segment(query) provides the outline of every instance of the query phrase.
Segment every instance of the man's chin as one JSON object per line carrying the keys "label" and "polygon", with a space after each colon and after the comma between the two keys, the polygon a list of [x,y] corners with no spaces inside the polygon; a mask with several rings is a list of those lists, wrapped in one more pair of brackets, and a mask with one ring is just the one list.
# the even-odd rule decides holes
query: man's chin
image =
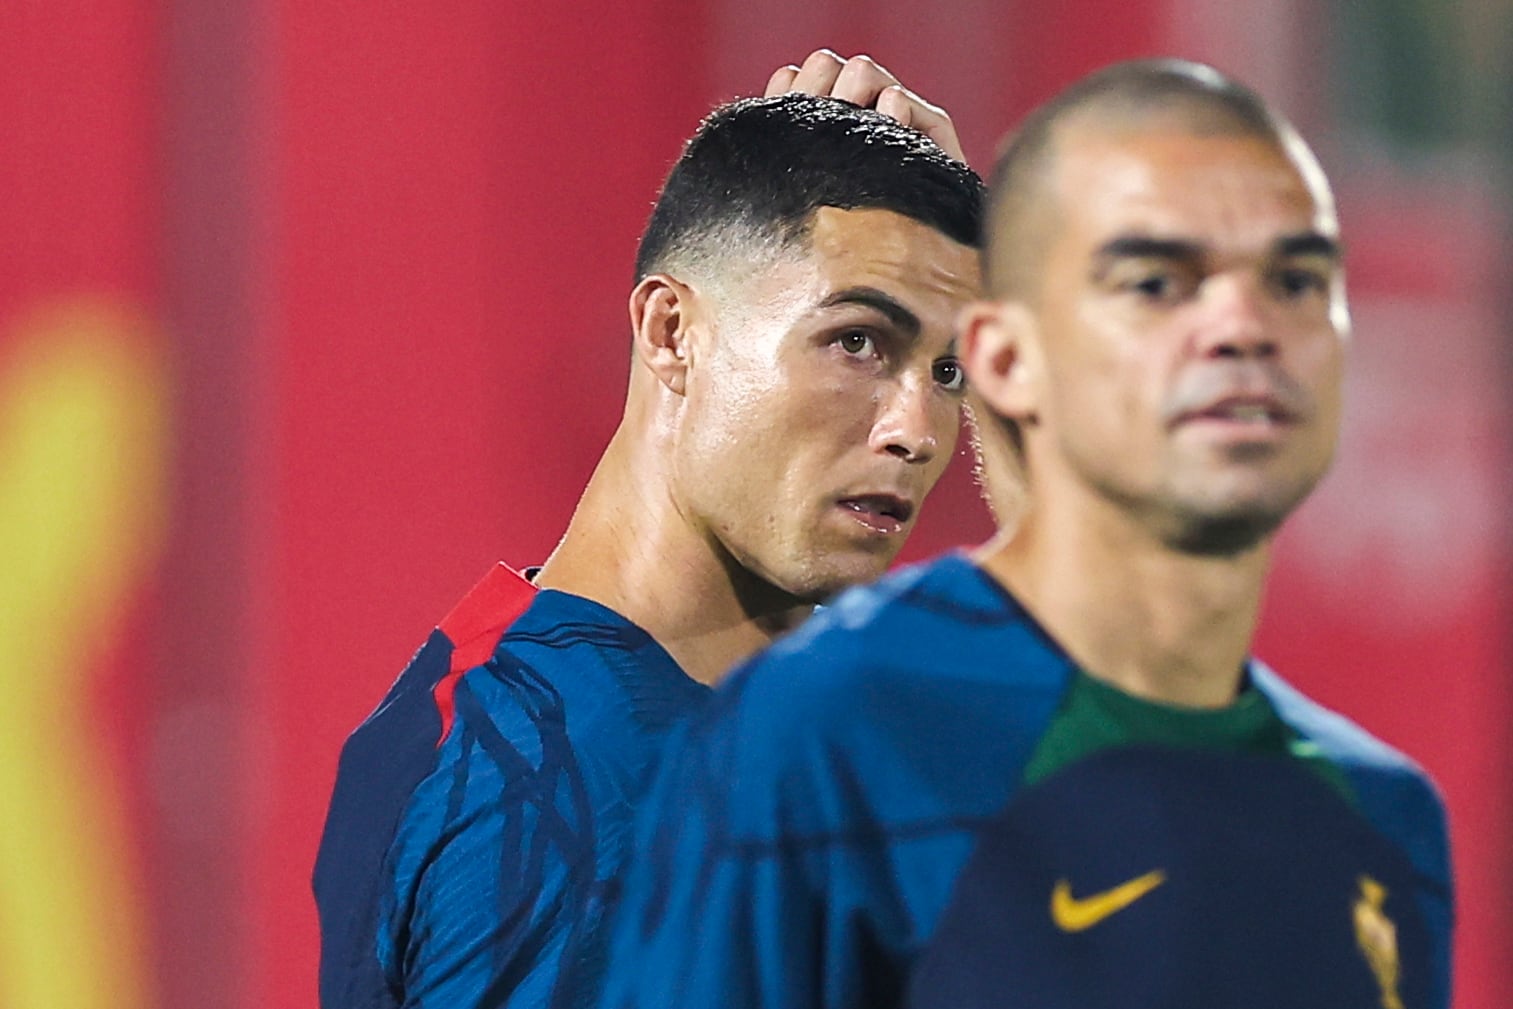
{"label": "man's chin", "polygon": [[1227,486],[1205,488],[1191,495],[1174,494],[1168,500],[1163,538],[1173,547],[1188,553],[1209,556],[1228,556],[1246,553],[1266,543],[1316,486],[1317,478],[1303,479],[1300,475],[1288,480],[1273,476],[1268,479],[1235,480]]}
{"label": "man's chin", "polygon": [[873,582],[885,574],[897,552],[891,551],[885,556],[871,554],[849,557],[842,561],[835,560],[810,566],[804,572],[796,572],[783,588],[797,598],[814,605],[821,605],[848,588]]}
{"label": "man's chin", "polygon": [[1249,507],[1189,513],[1178,518],[1165,538],[1170,546],[1185,553],[1214,557],[1235,556],[1250,552],[1268,542],[1292,510],[1292,506],[1284,507],[1254,505]]}

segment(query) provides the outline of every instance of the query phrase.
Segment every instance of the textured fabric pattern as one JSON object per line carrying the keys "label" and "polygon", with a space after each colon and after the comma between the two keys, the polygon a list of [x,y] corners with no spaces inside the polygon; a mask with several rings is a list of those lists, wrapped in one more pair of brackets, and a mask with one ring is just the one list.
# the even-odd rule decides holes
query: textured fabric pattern
{"label": "textured fabric pattern", "polygon": [[[317,867],[315,888],[322,919],[322,1004],[327,1009],[354,1007],[576,1007],[594,1003],[605,960],[604,917],[616,898],[629,849],[631,811],[649,784],[651,765],[673,723],[698,707],[707,696],[644,631],[593,601],[544,589],[504,633],[488,659],[447,683],[447,636],[438,630],[379,709],[348,741]],[[437,745],[447,710],[450,724]]]}
{"label": "textured fabric pattern", "polygon": [[[639,830],[642,848],[617,925],[607,1007],[747,1007],[1027,1006],[1088,1009],[1133,1005],[1190,1009],[1263,1005],[1446,1009],[1451,894],[1443,818],[1433,789],[1418,768],[1343,719],[1310,703],[1256,662],[1249,679],[1287,729],[1279,754],[1131,742],[1084,755],[1025,787],[1025,770],[1080,673],[1015,601],[963,557],[951,556],[854,592],[733,677],[704,712],[678,733]],[[1321,757],[1335,766],[1327,775],[1308,765]],[[1193,958],[1213,957],[1214,969],[1199,971]]]}

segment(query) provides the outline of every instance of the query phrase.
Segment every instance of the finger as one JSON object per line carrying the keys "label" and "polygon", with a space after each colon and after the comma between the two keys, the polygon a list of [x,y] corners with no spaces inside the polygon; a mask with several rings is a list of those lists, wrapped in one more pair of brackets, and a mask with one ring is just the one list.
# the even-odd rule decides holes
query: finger
{"label": "finger", "polygon": [[779,68],[771,75],[763,94],[767,97],[784,94],[793,90],[793,83],[799,72],[799,66],[790,64]]}
{"label": "finger", "polygon": [[829,95],[845,64],[844,60],[831,50],[821,49],[812,53],[805,60],[791,84],[789,90],[822,96]]}
{"label": "finger", "polygon": [[899,84],[898,79],[868,56],[858,55],[846,61],[831,91],[831,96],[852,102],[863,107],[874,107],[884,90]]}
{"label": "finger", "polygon": [[895,85],[886,89],[878,96],[877,105],[878,111],[926,134],[952,158],[965,162],[965,157],[951,117],[942,108],[933,105],[899,85]]}

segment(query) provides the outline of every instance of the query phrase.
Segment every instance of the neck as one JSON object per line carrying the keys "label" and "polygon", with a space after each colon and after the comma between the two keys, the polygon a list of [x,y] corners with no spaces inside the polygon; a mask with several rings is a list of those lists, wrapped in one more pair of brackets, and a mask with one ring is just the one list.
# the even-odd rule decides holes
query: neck
{"label": "neck", "polygon": [[584,492],[562,540],[538,574],[536,584],[589,598],[624,616],[648,632],[694,680],[713,686],[736,664],[800,623],[813,609],[746,572],[708,533],[698,528],[676,504],[664,458],[622,423]]}
{"label": "neck", "polygon": [[977,561],[1016,596],[1087,673],[1132,694],[1167,703],[1204,708],[1222,707],[1235,699],[1257,623],[1269,552],[1266,542],[1230,557],[1183,553],[1158,540],[1115,507],[1065,508],[1033,505],[1015,529],[1001,534],[978,551]]}

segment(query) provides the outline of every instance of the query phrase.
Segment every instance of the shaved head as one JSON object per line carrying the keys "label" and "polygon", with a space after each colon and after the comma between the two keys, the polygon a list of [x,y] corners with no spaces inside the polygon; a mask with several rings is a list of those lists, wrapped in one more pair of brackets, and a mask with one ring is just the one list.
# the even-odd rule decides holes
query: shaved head
{"label": "shaved head", "polygon": [[1272,141],[1298,162],[1301,170],[1323,182],[1322,172],[1289,123],[1272,112],[1258,95],[1209,66],[1182,60],[1155,59],[1120,62],[1090,75],[1034,111],[1003,147],[990,184],[989,237],[985,254],[985,284],[991,297],[1025,299],[1033,292],[1046,240],[1054,228],[1060,205],[1051,183],[1058,142],[1072,128],[1116,135],[1155,129],[1169,129],[1201,136],[1228,135],[1253,136]]}

